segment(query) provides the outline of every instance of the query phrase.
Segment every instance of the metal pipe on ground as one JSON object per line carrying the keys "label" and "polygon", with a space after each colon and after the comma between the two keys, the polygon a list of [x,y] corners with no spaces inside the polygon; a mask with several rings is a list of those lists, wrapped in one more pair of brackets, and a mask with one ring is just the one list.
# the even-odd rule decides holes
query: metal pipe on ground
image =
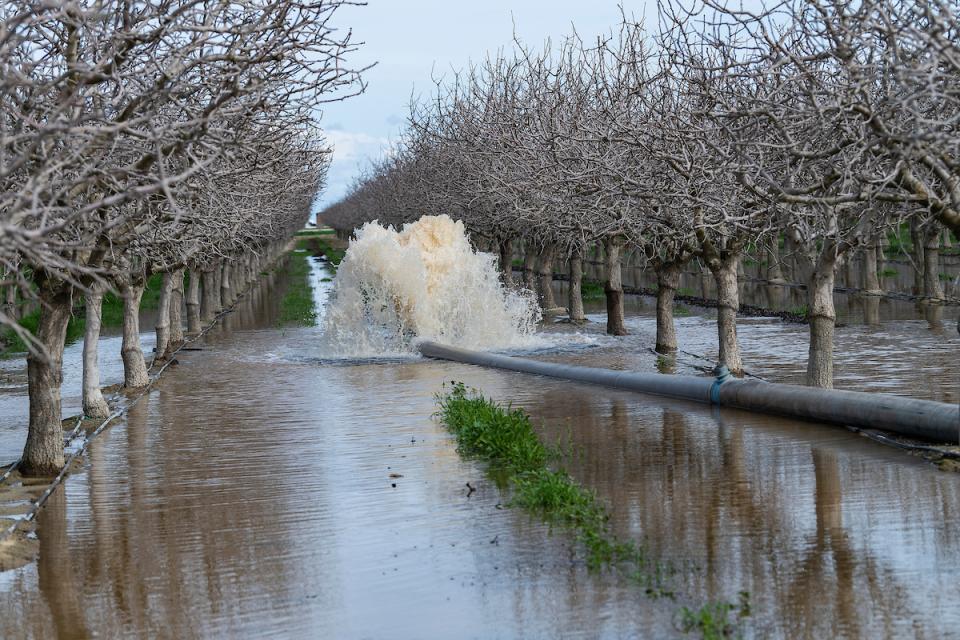
{"label": "metal pipe on ground", "polygon": [[484,352],[480,352],[428,342],[418,344],[420,352],[427,357],[596,384],[614,388],[809,420],[868,429],[880,429],[906,436],[940,443],[957,442],[960,431],[960,408],[956,405],[884,394],[824,389],[733,378],[724,371],[715,378],[628,372],[539,361]]}

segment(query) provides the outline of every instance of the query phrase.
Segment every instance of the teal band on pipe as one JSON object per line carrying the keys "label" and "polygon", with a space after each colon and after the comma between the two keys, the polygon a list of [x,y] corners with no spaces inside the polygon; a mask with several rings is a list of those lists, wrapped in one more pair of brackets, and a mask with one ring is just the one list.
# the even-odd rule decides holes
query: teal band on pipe
{"label": "teal band on pipe", "polygon": [[730,376],[729,370],[726,366],[721,364],[716,367],[714,372],[716,376],[710,390],[710,396],[711,404],[717,405],[721,405],[721,400],[720,387]]}
{"label": "teal band on pipe", "polygon": [[711,386],[710,394],[711,404],[717,405],[721,405],[720,396],[720,387],[722,383],[721,379],[716,379]]}

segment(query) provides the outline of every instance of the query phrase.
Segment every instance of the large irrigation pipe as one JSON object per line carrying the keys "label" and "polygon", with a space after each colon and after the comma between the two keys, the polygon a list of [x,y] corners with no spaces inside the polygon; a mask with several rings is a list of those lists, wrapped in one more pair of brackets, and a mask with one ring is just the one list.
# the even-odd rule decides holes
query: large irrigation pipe
{"label": "large irrigation pipe", "polygon": [[824,389],[733,378],[725,370],[715,378],[627,372],[546,362],[469,350],[427,342],[419,344],[419,351],[427,357],[585,382],[621,389],[822,422],[872,429],[880,429],[911,437],[942,443],[956,442],[960,433],[960,410],[957,405],[882,394]]}

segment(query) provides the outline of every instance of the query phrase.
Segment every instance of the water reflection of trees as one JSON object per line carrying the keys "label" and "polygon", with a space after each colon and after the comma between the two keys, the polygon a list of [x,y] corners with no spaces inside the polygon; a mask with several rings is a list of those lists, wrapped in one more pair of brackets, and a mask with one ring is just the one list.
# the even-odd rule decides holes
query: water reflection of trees
{"label": "water reflection of trees", "polygon": [[[927,534],[924,523],[948,523],[958,509],[958,496],[954,483],[910,459],[859,442],[854,436],[825,428],[735,412],[725,420],[712,420],[703,408],[605,391],[575,393],[566,388],[543,392],[541,402],[526,407],[536,416],[569,415],[575,440],[585,454],[568,462],[572,472],[611,504],[619,533],[648,541],[657,556],[673,560],[688,588],[703,598],[734,598],[740,588],[752,592],[758,624],[772,635],[807,637],[890,635],[908,620],[942,608],[951,596],[937,592],[937,581],[913,567],[909,558],[956,556],[958,542],[945,526],[936,537]],[[945,621],[928,619],[915,623],[935,636]],[[883,531],[907,531],[911,535],[885,536]],[[908,548],[901,545],[904,536],[917,544]],[[953,564],[934,570],[955,571]]]}

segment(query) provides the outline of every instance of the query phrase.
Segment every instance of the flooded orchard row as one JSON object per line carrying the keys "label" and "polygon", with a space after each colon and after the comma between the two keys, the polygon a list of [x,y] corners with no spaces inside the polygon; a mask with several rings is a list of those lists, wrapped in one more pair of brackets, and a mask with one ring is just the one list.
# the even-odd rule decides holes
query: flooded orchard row
{"label": "flooded orchard row", "polygon": [[[202,351],[184,352],[146,400],[91,445],[82,467],[56,492],[38,519],[38,561],[0,575],[0,622],[4,637],[188,637],[258,635],[333,637],[666,637],[679,635],[679,607],[749,595],[753,612],[743,628],[748,637],[949,637],[960,624],[960,477],[840,429],[475,367],[416,359],[332,364],[323,357],[315,328],[277,327],[283,279],[254,293],[203,340]],[[614,574],[589,572],[577,541],[502,503],[506,500],[479,464],[461,459],[444,427],[431,419],[437,392],[450,380],[462,380],[490,397],[528,410],[547,442],[562,441],[574,454],[566,462],[569,472],[609,505],[616,534],[642,542],[653,556],[674,569],[669,578],[679,597],[652,599]],[[838,330],[838,387],[876,389],[955,401],[957,339],[916,315]],[[628,338],[607,338],[597,322],[578,330],[558,323],[542,329],[552,346],[532,356],[622,368],[700,373],[706,362],[686,353],[666,364],[649,351],[654,330],[651,301],[636,298],[628,309]],[[748,318],[740,329],[747,367],[771,379],[791,379],[803,365],[805,327]],[[682,350],[710,358],[716,334],[708,312],[694,308],[677,322]],[[316,263],[313,282],[320,308],[330,287]],[[4,460],[19,452],[4,443]]]}

